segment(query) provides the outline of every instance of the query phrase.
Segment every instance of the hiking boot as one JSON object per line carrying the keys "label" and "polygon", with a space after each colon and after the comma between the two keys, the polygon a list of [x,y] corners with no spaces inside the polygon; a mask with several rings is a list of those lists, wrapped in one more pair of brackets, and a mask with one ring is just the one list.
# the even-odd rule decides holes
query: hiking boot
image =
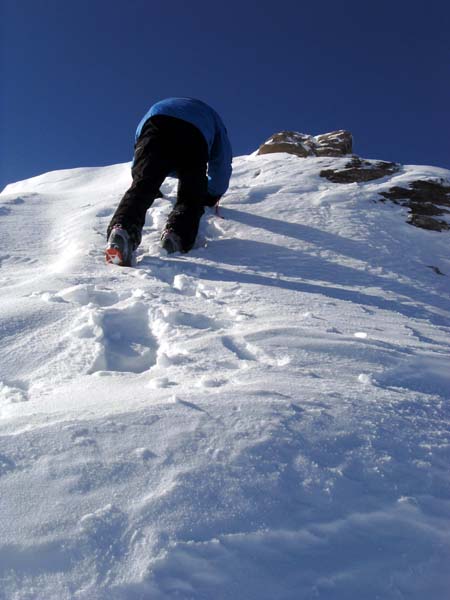
{"label": "hiking boot", "polygon": [[113,228],[108,239],[107,246],[105,252],[105,258],[107,263],[114,264],[120,266],[131,266],[131,262],[134,248],[134,246],[128,233],[120,224],[113,227]]}
{"label": "hiking boot", "polygon": [[172,229],[165,229],[161,236],[161,245],[164,250],[169,254],[177,252],[183,252],[182,244],[181,239]]}
{"label": "hiking boot", "polygon": [[189,252],[194,246],[199,227],[201,217],[204,212],[203,206],[193,205],[188,205],[177,202],[174,208],[169,215],[163,232],[162,239],[163,243],[166,236],[166,232],[170,232],[171,243],[174,235],[176,236],[175,243],[176,249],[184,253]]}

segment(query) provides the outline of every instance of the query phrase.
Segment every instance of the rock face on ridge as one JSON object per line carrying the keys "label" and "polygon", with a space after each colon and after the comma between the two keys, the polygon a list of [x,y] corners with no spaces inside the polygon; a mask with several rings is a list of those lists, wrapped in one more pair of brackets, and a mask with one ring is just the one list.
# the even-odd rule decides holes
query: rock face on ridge
{"label": "rock face on ridge", "polygon": [[329,133],[313,136],[293,131],[283,131],[273,135],[259,147],[257,154],[267,154],[271,153],[284,152],[296,155],[300,157],[317,156],[343,156],[352,152],[352,136],[350,132],[343,130],[340,130]]}
{"label": "rock face on ridge", "polygon": [[[315,136],[293,131],[284,131],[274,134],[260,146],[257,155],[286,152],[302,158],[313,157],[340,157],[348,155],[350,160],[344,166],[320,171],[320,176],[336,184],[364,183],[378,179],[391,177],[401,170],[401,164],[392,162],[373,160],[365,160],[352,153],[352,134],[344,129]],[[384,202],[388,200],[408,208],[409,212],[407,222],[417,227],[435,231],[443,231],[450,230],[449,220],[435,218],[446,215],[450,215],[450,185],[448,181],[424,180],[415,180],[407,187],[393,186],[385,192],[380,192],[380,201]]]}
{"label": "rock face on ridge", "polygon": [[[389,200],[395,203],[408,208],[409,212],[407,222],[417,227],[435,231],[443,231],[450,230],[450,224],[445,220],[436,218],[450,213],[450,185],[443,180],[439,181],[431,180],[417,180],[410,183],[408,187],[393,186],[387,192],[380,192],[381,201]],[[358,157],[354,157],[342,168],[322,170],[319,175],[334,183],[343,184],[367,182],[385,177],[389,177],[400,171],[400,164],[382,161],[370,161],[361,159]]]}
{"label": "rock face on ridge", "polygon": [[398,186],[393,187],[387,192],[382,192],[380,195],[387,199],[410,209],[410,213],[408,218],[408,222],[418,227],[436,231],[445,231],[450,230],[450,226],[448,222],[444,220],[435,218],[446,214],[450,215],[450,186],[443,181],[418,180],[411,183],[409,187],[405,188]]}
{"label": "rock face on ridge", "polygon": [[324,170],[320,171],[320,176],[325,178],[335,183],[350,183],[370,181],[391,175],[399,171],[400,165],[391,162],[381,161],[372,161],[364,160],[355,156],[346,164],[344,168]]}

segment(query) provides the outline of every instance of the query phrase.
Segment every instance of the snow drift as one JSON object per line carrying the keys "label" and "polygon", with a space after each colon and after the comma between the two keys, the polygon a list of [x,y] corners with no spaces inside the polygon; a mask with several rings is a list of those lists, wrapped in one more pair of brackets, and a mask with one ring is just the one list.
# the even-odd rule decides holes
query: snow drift
{"label": "snow drift", "polygon": [[450,287],[449,234],[415,228],[405,222],[407,208],[378,201],[381,193],[424,176],[449,181],[450,172],[438,168],[407,166],[380,180],[338,185],[318,176],[322,170],[342,168],[348,159],[275,154],[235,158],[232,186],[223,201],[222,218],[205,215],[197,246],[189,255],[166,256],[158,247],[159,234],[175,193],[175,182],[168,179],[148,216],[136,268],[120,269],[103,264],[104,234],[108,220],[129,182],[129,165],[54,172],[8,186],[0,196],[0,333],[0,598],[9,599],[280,599],[441,599],[449,594],[450,457]]}

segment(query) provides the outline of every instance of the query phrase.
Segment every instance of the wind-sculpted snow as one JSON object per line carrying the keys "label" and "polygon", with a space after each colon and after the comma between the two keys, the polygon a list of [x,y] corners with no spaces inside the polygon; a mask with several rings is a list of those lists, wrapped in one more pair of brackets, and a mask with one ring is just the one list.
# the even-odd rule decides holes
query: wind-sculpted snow
{"label": "wind-sculpted snow", "polygon": [[279,154],[236,158],[231,188],[223,200],[222,218],[206,214],[195,249],[187,255],[166,256],[159,248],[159,234],[176,192],[176,181],[168,180],[148,216],[136,268],[117,268],[103,264],[104,233],[111,214],[129,182],[129,165],[55,172],[7,187],[0,196],[0,334],[0,600],[99,600],[238,599],[253,600],[444,599],[449,592],[450,465],[450,285],[449,234],[416,229],[405,223],[405,207],[375,202],[382,191],[424,177],[449,178],[443,169],[407,166],[381,181],[336,185],[319,176],[321,170],[342,168],[347,158],[305,158]]}

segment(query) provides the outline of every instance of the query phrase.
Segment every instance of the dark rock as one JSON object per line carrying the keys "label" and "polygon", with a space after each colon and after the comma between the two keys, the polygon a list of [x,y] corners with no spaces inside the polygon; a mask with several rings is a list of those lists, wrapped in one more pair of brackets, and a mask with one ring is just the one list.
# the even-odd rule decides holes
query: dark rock
{"label": "dark rock", "polygon": [[[410,211],[407,222],[417,227],[435,231],[443,231],[450,230],[450,225],[445,220],[434,217],[450,214],[450,186],[445,184],[444,181],[418,180],[411,183],[408,188],[394,186],[386,192],[380,193],[384,200],[389,200],[397,204],[407,207]],[[397,172],[400,168],[398,164],[384,161],[367,161],[354,156],[350,162],[340,169],[330,169],[321,171],[319,175],[335,183],[343,183],[364,182],[388,176]]]}
{"label": "dark rock", "polygon": [[429,230],[438,231],[443,231],[450,230],[450,225],[445,221],[433,218],[428,216],[417,214],[411,213],[408,218],[407,222],[417,227]]}
{"label": "dark rock", "polygon": [[435,217],[450,214],[450,185],[446,185],[443,181],[418,180],[411,183],[408,188],[396,186],[387,191],[380,194],[385,199],[387,199],[397,204],[407,207],[410,211],[408,218],[408,222],[415,226],[434,231],[443,231],[450,230],[450,226],[445,220],[433,218]]}
{"label": "dark rock", "polygon": [[260,146],[257,153],[259,155],[271,153],[284,152],[296,155],[300,157],[317,156],[342,156],[352,152],[352,136],[350,132],[343,130],[333,132],[324,134],[317,136],[313,136],[293,131],[283,131],[275,134]]}
{"label": "dark rock", "polygon": [[450,208],[450,185],[445,185],[443,181],[418,180],[411,183],[408,188],[404,188],[397,186],[392,188],[387,192],[382,192],[382,196],[393,201],[408,199],[420,204],[425,203],[432,203],[444,207]]}
{"label": "dark rock", "polygon": [[399,170],[399,165],[395,163],[382,161],[369,161],[363,160],[358,157],[353,157],[352,160],[340,169],[330,169],[321,171],[319,175],[335,183],[349,183],[370,181],[391,175]]}
{"label": "dark rock", "polygon": [[316,151],[317,156],[340,156],[352,153],[352,136],[350,132],[343,130],[333,132],[319,135],[314,137],[317,142]]}
{"label": "dark rock", "polygon": [[288,131],[284,131],[274,135],[262,145],[260,147],[257,154],[265,154],[281,152],[285,152],[296,155],[301,157],[305,157],[313,155],[311,146],[310,137],[296,132]]}

